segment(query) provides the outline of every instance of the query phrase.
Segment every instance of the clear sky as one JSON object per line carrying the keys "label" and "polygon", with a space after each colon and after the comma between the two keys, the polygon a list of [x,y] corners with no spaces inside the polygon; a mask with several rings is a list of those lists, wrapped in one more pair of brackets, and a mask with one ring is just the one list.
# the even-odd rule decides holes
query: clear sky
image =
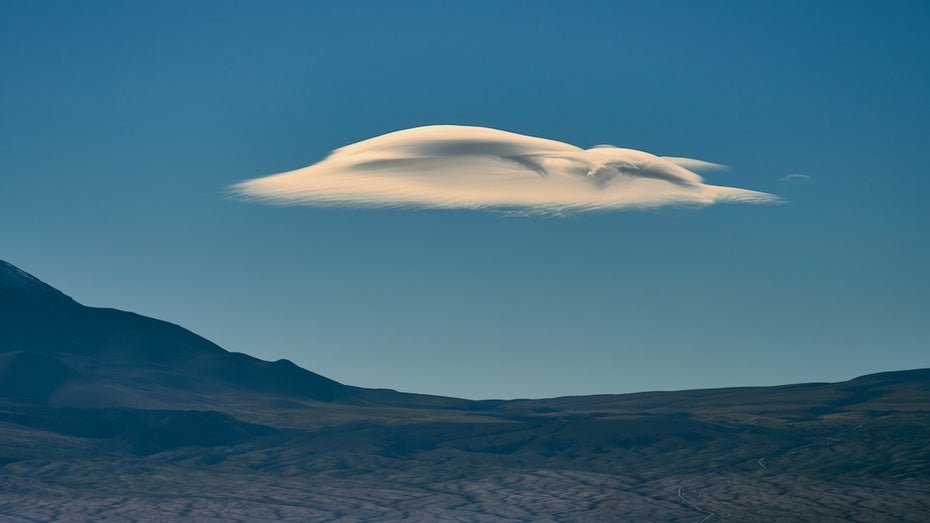
{"label": "clear sky", "polygon": [[[116,307],[178,323],[228,348],[267,359],[284,358],[346,384],[475,398],[505,398],[841,380],[865,373],[930,365],[930,2],[206,2],[7,2],[0,2],[0,256],[88,305]],[[728,164],[731,170],[707,174],[708,182],[774,193],[787,203],[772,205],[736,204],[574,214],[566,217],[516,217],[497,212],[457,210],[397,210],[265,205],[226,197],[231,183],[314,164],[335,148],[394,130],[429,124],[465,124],[491,127],[588,147],[602,143]]]}

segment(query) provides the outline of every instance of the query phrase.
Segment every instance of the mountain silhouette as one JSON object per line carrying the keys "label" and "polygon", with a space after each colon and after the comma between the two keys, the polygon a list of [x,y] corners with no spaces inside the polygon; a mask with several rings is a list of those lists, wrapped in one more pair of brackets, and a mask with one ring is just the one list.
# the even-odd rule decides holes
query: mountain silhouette
{"label": "mountain silhouette", "polygon": [[[353,398],[357,390],[301,368],[286,360],[267,362],[244,354],[228,352],[215,344],[177,325],[120,310],[84,306],[29,274],[4,261],[0,263],[0,369],[14,380],[3,382],[15,392],[34,398],[54,398],[55,389],[70,381],[78,389],[88,392],[119,383],[126,387],[164,386],[173,379],[175,388],[194,390],[225,387],[288,395],[324,401]],[[96,394],[96,401],[103,401],[106,397]],[[70,390],[70,397],[76,401],[75,390]]]}

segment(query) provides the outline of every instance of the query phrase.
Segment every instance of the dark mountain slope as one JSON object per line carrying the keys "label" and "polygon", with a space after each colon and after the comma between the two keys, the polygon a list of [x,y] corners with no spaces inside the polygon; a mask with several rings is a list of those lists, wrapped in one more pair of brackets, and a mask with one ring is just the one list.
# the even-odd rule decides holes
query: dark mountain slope
{"label": "dark mountain slope", "polygon": [[[271,363],[243,354],[230,353],[211,342],[177,325],[127,312],[111,309],[86,307],[10,264],[0,261],[0,353],[15,353],[6,357],[5,369],[15,368],[15,380],[23,383],[62,384],[69,380],[83,379],[85,388],[93,382],[120,381],[121,374],[131,367],[131,380],[124,385],[171,385],[166,383],[147,383],[159,380],[164,370],[186,378],[183,382],[195,392],[200,388],[227,386],[236,390],[244,389],[271,394],[281,394],[322,401],[347,400],[359,394],[357,390],[298,367],[285,360]],[[26,393],[35,399],[51,397],[53,390],[37,390]],[[7,384],[20,392],[26,392],[15,384]]]}

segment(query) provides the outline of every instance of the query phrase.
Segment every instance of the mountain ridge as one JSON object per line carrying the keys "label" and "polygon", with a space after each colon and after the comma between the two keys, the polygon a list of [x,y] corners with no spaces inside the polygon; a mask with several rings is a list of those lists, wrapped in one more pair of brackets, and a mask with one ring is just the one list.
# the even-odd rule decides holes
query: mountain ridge
{"label": "mountain ridge", "polygon": [[176,324],[120,310],[85,306],[10,263],[0,261],[0,352],[36,352],[84,370],[86,375],[104,370],[95,360],[106,359],[108,364],[118,363],[154,367],[170,365],[173,371],[198,375],[221,381],[236,381],[235,386],[250,386],[259,390],[281,391],[328,400],[344,395],[350,395],[353,389],[284,361],[266,362],[247,355],[228,352],[212,342]]}
{"label": "mountain ridge", "polygon": [[[0,341],[0,354],[28,348],[55,353],[109,352],[118,347],[117,355],[146,358],[157,363],[175,362],[179,359],[195,360],[205,355],[220,355],[228,358],[221,364],[213,359],[208,362],[195,362],[195,366],[215,364],[218,375],[236,379],[249,372],[240,364],[249,364],[281,371],[286,381],[291,380],[295,391],[300,388],[296,382],[303,378],[312,379],[330,390],[322,395],[331,399],[351,391],[369,391],[423,398],[439,398],[472,403],[489,402],[556,400],[572,398],[606,397],[687,392],[697,393],[711,391],[763,389],[801,386],[830,385],[882,378],[900,378],[906,375],[930,376],[930,369],[917,369],[878,372],[854,377],[842,382],[817,382],[768,386],[748,386],[670,391],[647,391],[619,394],[608,393],[547,398],[521,398],[510,400],[469,400],[434,395],[399,392],[393,389],[366,389],[345,385],[303,368],[286,359],[267,361],[242,353],[228,351],[211,341],[177,324],[118,309],[86,306],[27,272],[6,261],[0,260],[0,328],[4,329]],[[30,308],[38,301],[48,319],[64,324],[64,328],[50,331],[56,338],[54,344],[43,335],[48,325],[38,326],[22,317],[21,312],[24,308],[30,316],[35,314]],[[74,343],[60,343],[61,337],[70,337]],[[86,328],[87,324],[106,324],[101,328]],[[142,338],[155,339],[147,343]]]}
{"label": "mountain ridge", "polygon": [[20,292],[32,294],[38,294],[59,295],[62,297],[69,298],[60,291],[43,282],[34,276],[26,272],[12,264],[0,259],[0,289],[4,289],[9,290],[14,289]]}
{"label": "mountain ridge", "polygon": [[[10,263],[0,259],[0,353],[42,353],[43,370],[67,368],[66,376],[83,378],[82,386],[63,397],[77,403],[71,406],[132,406],[126,394],[113,396],[113,366],[147,368],[150,372],[132,377],[139,383],[120,383],[121,390],[145,384],[146,378],[164,378],[168,373],[191,382],[201,381],[205,389],[215,390],[245,388],[261,393],[290,395],[316,401],[336,401],[372,405],[422,406],[475,409],[481,402],[423,394],[405,393],[389,389],[367,389],[343,384],[298,366],[289,360],[265,361],[244,353],[231,352],[181,326],[165,321],[117,309],[86,306]],[[38,392],[26,393],[64,401],[50,391]],[[115,403],[100,402],[108,395],[119,400]],[[37,371],[28,381],[44,381]],[[91,396],[99,400],[88,402]]]}

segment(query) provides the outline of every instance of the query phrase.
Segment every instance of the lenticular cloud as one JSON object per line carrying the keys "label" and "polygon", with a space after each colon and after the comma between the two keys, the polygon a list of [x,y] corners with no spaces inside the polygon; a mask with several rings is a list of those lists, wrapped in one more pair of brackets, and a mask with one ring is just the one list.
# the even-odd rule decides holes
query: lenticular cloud
{"label": "lenticular cloud", "polygon": [[246,197],[279,204],[382,207],[498,209],[548,213],[652,207],[679,204],[708,205],[724,201],[759,203],[777,200],[771,194],[737,188],[709,185],[694,170],[702,171],[721,166],[695,159],[656,156],[642,151],[606,146],[583,149],[566,143],[482,127],[438,125],[397,131],[340,148],[316,164],[296,170],[241,182],[232,187],[233,192]]}

